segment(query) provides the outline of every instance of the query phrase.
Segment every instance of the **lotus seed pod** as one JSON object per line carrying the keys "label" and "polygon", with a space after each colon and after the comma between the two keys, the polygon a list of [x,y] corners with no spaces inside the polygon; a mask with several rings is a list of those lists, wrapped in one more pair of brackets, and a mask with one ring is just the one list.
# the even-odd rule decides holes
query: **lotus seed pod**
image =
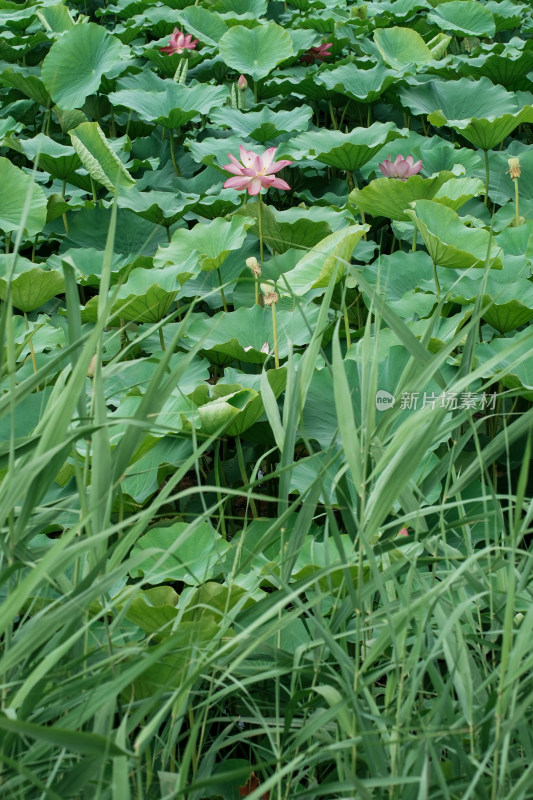
{"label": "lotus seed pod", "polygon": [[520,178],[521,174],[520,161],[518,157],[510,157],[508,160],[509,169],[508,172],[513,180]]}

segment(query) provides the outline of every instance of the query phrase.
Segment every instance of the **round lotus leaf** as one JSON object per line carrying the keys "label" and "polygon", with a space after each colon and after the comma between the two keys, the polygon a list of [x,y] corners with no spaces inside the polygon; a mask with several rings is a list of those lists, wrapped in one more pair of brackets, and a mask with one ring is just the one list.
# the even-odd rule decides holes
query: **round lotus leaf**
{"label": "round lotus leaf", "polygon": [[352,172],[358,169],[368,161],[387,143],[395,139],[402,138],[404,134],[391,122],[384,123],[376,122],[368,128],[356,128],[347,133],[336,130],[309,131],[294,137],[287,146],[293,154],[295,160],[301,160],[307,158],[344,170]]}
{"label": "round lotus leaf", "polygon": [[269,22],[250,29],[240,25],[230,28],[221,38],[219,42],[219,54],[228,66],[240,73],[251,76],[255,82],[265,77],[282,61],[295,55],[292,40],[288,32],[274,22]]}
{"label": "round lotus leaf", "polygon": [[442,30],[452,32],[456,35],[486,37],[495,37],[495,22],[494,17],[490,10],[474,0],[448,0],[450,1],[439,5],[427,15],[427,20],[441,28]]}
{"label": "round lotus leaf", "polygon": [[62,35],[52,46],[42,65],[42,80],[47,90],[56,104],[63,109],[72,109],[81,108],[87,97],[98,90],[103,77],[112,78],[119,74],[125,67],[130,54],[129,48],[96,23],[77,24]]}

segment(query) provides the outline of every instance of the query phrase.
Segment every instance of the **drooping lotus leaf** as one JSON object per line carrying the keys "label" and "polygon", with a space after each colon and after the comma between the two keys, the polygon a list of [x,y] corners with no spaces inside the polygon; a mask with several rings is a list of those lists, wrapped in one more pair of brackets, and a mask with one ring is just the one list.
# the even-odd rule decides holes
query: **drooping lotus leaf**
{"label": "drooping lotus leaf", "polygon": [[298,135],[287,144],[294,156],[295,160],[309,158],[340,169],[352,172],[359,168],[368,161],[388,142],[405,136],[392,122],[382,123],[376,122],[368,128],[356,128],[347,133],[343,133],[338,130],[329,130],[311,131]]}
{"label": "drooping lotus leaf", "polygon": [[63,109],[72,109],[81,108],[87,97],[97,91],[103,77],[110,78],[116,77],[126,68],[130,54],[130,49],[98,24],[92,22],[82,25],[76,25],[62,35],[53,45],[43,62],[41,75],[44,85],[56,104]]}
{"label": "drooping lotus leaf", "polygon": [[468,228],[454,211],[446,206],[431,200],[419,200],[414,204],[414,208],[405,212],[415,223],[433,261],[437,266],[464,269],[470,267],[484,267],[487,258],[492,269],[502,269],[501,250],[487,230]]}
{"label": "drooping lotus leaf", "polygon": [[281,62],[295,54],[291,37],[285,29],[271,21],[250,29],[240,25],[230,28],[221,38],[219,42],[219,53],[227,65],[238,72],[251,76],[255,82],[265,77]]}
{"label": "drooping lotus leaf", "polygon": [[[14,165],[6,158],[0,158],[0,228],[4,233],[8,233],[19,230],[22,224],[27,236],[34,236],[42,230],[46,222],[47,203],[45,194],[42,188],[32,180],[30,176]],[[28,195],[30,199],[28,209],[25,209]]]}
{"label": "drooping lotus leaf", "polygon": [[330,91],[337,92],[359,102],[372,103],[379,99],[385,90],[399,79],[398,73],[385,67],[382,63],[378,63],[371,69],[360,69],[354,64],[344,64],[333,69],[318,71],[315,76],[315,82],[326,87]]}
{"label": "drooping lotus leaf", "polygon": [[40,133],[30,139],[18,139],[17,143],[28,158],[34,161],[38,160],[39,167],[54,177],[63,180],[68,178],[77,169],[81,167],[81,161],[73,147],[57,142],[44,134]]}
{"label": "drooping lotus leaf", "polygon": [[158,225],[169,227],[194,207],[198,201],[198,195],[190,195],[179,192],[175,193],[153,190],[139,193],[136,188],[131,188],[125,193],[119,194],[117,202],[119,207],[129,209],[145,219]]}
{"label": "drooping lotus leaf", "polygon": [[219,217],[208,223],[199,223],[191,229],[178,229],[173,235],[170,244],[159,248],[154,258],[154,266],[164,267],[169,264],[173,264],[181,282],[191,276],[188,270],[184,272],[181,267],[184,261],[190,264],[191,258],[195,259],[201,270],[214,270],[220,267],[231,251],[240,249],[246,237],[246,231],[253,226],[253,221],[238,214],[229,221]]}
{"label": "drooping lotus leaf", "polygon": [[[205,390],[209,392],[210,400],[206,397],[206,402],[199,406],[200,431],[208,435],[214,433],[224,424],[224,434],[229,435],[239,435],[252,426],[264,413],[264,406],[260,390],[261,386],[261,375],[241,373],[228,369],[226,374],[240,382],[233,384],[228,384],[229,378],[225,376],[224,382],[220,381],[212,387],[205,386]],[[267,378],[275,397],[279,396],[285,387],[286,381],[286,369],[279,368],[266,370]]]}
{"label": "drooping lotus leaf", "polygon": [[[501,333],[509,332],[523,325],[533,318],[533,284],[528,279],[531,269],[524,263],[518,265],[504,262],[502,270],[491,270],[487,278],[481,302],[484,308],[483,319],[495,328]],[[473,304],[482,291],[483,276],[460,275],[446,272],[441,286],[451,300],[462,305]]]}
{"label": "drooping lotus leaf", "polygon": [[456,211],[472,198],[477,197],[484,193],[484,182],[479,178],[454,177],[443,184],[434,195],[433,199]]}
{"label": "drooping lotus leaf", "polygon": [[500,84],[509,91],[530,90],[532,82],[527,76],[533,69],[533,41],[514,38],[507,44],[498,43],[477,48],[473,53],[462,57],[456,57],[457,70],[461,75],[477,77],[485,76],[495,84]]}
{"label": "drooping lotus leaf", "polygon": [[[149,269],[139,268],[132,270],[126,282],[120,288],[110,311],[125,321],[146,322],[156,322],[162,319],[168,312],[179,290],[177,271],[175,267],[168,267],[164,269]],[[95,296],[88,301],[82,314],[82,320],[89,322],[95,322],[98,315],[98,297]],[[190,270],[194,269],[191,258],[188,265]],[[119,325],[119,320],[116,316],[113,323]]]}
{"label": "drooping lotus leaf", "polygon": [[379,28],[374,32],[374,41],[385,63],[396,70],[402,71],[412,65],[423,65],[429,62],[433,57],[431,51],[424,41],[421,35],[411,28],[401,27]]}
{"label": "drooping lotus leaf", "polygon": [[43,24],[45,28],[53,33],[62,33],[72,28],[75,24],[69,10],[65,5],[59,3],[47,6],[45,5],[40,6],[36,13],[38,17]]}
{"label": "drooping lotus leaf", "polygon": [[[24,312],[29,312],[37,309],[53,297],[64,291],[64,281],[63,272],[56,270],[47,270],[25,258],[19,256],[16,261],[11,284],[11,297],[14,306]],[[5,300],[7,291],[7,275],[11,268],[12,256],[0,254],[0,299]]]}
{"label": "drooping lotus leaf", "polygon": [[81,161],[93,179],[97,181],[113,192],[120,189],[124,190],[134,185],[135,181],[115,153],[100,126],[97,122],[84,122],[69,132],[72,144]]}
{"label": "drooping lotus leaf", "polygon": [[[190,439],[177,438],[173,430],[173,435],[163,436],[160,440],[150,436],[149,444],[143,444],[144,451],[136,461],[130,463],[126,471],[125,476],[121,481],[121,488],[123,492],[133,498],[136,503],[144,503],[159,487],[158,473],[169,465],[174,468],[182,465],[190,456],[192,452],[192,443]],[[164,425],[165,415],[165,406],[159,416]]]}
{"label": "drooping lotus leaf", "polygon": [[444,171],[432,178],[424,178],[419,175],[415,175],[409,178],[404,182],[394,178],[379,178],[370,182],[364,189],[354,189],[349,196],[349,202],[361,210],[373,216],[384,216],[396,220],[407,221],[411,218],[405,211],[413,201],[421,199],[432,199],[442,185],[454,176],[451,172]]}
{"label": "drooping lotus leaf", "polygon": [[316,245],[303,256],[294,268],[285,274],[285,280],[291,291],[297,295],[302,294],[311,289],[327,287],[332,278],[333,272],[337,268],[336,280],[339,281],[345,274],[355,247],[370,226],[366,225],[353,225],[336,232],[328,236]]}
{"label": "drooping lotus leaf", "polygon": [[[309,249],[340,228],[347,227],[352,220],[347,218],[346,214],[335,211],[327,207],[294,207],[280,212],[274,207],[263,204],[262,211],[262,231],[264,243],[275,253],[281,254],[292,248]],[[256,221],[258,214],[258,203],[252,202],[239,209],[239,213],[252,216]],[[258,228],[256,224],[252,232],[258,234]]]}
{"label": "drooping lotus leaf", "polygon": [[282,110],[277,112],[265,106],[259,111],[243,112],[237,109],[221,108],[210,111],[210,119],[222,128],[226,127],[231,129],[234,133],[247,137],[261,144],[271,141],[281,134],[293,131],[306,131],[313,112],[310,107],[305,105],[289,110]]}
{"label": "drooping lotus leaf", "polygon": [[131,553],[132,558],[145,551],[147,557],[130,572],[132,577],[143,577],[144,583],[157,584],[167,581],[182,581],[189,585],[198,585],[219,574],[222,570],[221,557],[231,545],[218,535],[209,523],[205,522],[192,526],[184,522],[177,522],[166,528],[152,528],[137,541]]}
{"label": "drooping lotus leaf", "polygon": [[152,73],[148,72],[140,75],[128,76],[120,80],[118,91],[110,93],[108,97],[112,104],[134,109],[140,118],[148,122],[156,123],[168,128],[179,128],[199,114],[206,114],[214,107],[223,105],[228,95],[228,89],[223,86],[214,86],[203,84],[188,86],[177,84],[171,80],[162,80]]}
{"label": "drooping lotus leaf", "polygon": [[496,146],[520,124],[526,122],[533,122],[533,107],[522,103],[518,96],[482,77],[477,82],[464,78],[455,81],[434,80],[417,86],[408,86],[398,90],[403,105],[409,107],[414,114],[427,114],[428,121],[437,127],[445,125],[454,129],[477,147],[488,150]]}
{"label": "drooping lotus leaf", "polygon": [[428,22],[434,24],[443,30],[452,32],[456,35],[486,37],[495,37],[495,22],[494,17],[490,10],[474,0],[448,0],[448,2],[439,5],[427,15]]}
{"label": "drooping lotus leaf", "polygon": [[0,84],[15,88],[44,107],[49,108],[52,103],[50,96],[43,83],[40,77],[39,71],[35,68],[22,67],[18,65],[12,65],[3,70],[0,74]]}

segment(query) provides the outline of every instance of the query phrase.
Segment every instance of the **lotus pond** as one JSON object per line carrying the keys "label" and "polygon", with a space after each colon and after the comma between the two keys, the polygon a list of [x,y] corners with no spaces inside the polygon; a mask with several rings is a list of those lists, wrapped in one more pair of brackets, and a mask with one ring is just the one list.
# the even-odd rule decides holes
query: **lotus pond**
{"label": "lotus pond", "polygon": [[0,1],[0,526],[0,794],[3,800],[314,800],[504,800],[533,798],[533,634],[531,433],[533,424],[533,14],[530,3],[511,0],[147,0]]}

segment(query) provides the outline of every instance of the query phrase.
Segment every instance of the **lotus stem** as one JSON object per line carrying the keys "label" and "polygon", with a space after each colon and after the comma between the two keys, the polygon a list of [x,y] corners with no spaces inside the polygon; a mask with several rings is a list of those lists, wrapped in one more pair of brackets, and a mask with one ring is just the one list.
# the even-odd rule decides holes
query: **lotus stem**
{"label": "lotus stem", "polygon": [[433,264],[433,272],[437,293],[437,298],[440,303],[441,297],[441,289],[440,284],[438,279],[436,263],[434,261]]}
{"label": "lotus stem", "polygon": [[271,306],[272,310],[273,337],[274,344],[274,348],[275,368],[279,368],[279,362],[278,339],[277,323],[276,308],[276,302],[273,302]]}
{"label": "lotus stem", "polygon": [[414,225],[414,230],[412,244],[412,252],[416,252],[417,240],[417,228],[415,223]]}
{"label": "lotus stem", "polygon": [[164,352],[166,349],[166,348],[163,331],[162,327],[160,327],[159,330],[159,335],[161,347]]}
{"label": "lotus stem", "polygon": [[347,349],[349,349],[351,345],[351,336],[350,331],[348,314],[345,296],[343,302],[343,313],[345,329],[345,333],[347,346]]}
{"label": "lotus stem", "polygon": [[178,166],[175,158],[174,145],[174,139],[173,130],[171,129],[169,134],[170,146],[170,153],[172,162],[175,172],[178,177],[181,177],[181,173]]}
{"label": "lotus stem", "polygon": [[[35,353],[32,340],[32,335],[29,336],[28,343],[30,351],[32,364],[33,368],[33,372],[36,373],[37,371],[37,366],[36,362]],[[29,325],[27,315],[25,311],[24,315],[26,331],[29,331]]]}
{"label": "lotus stem", "polygon": [[262,199],[260,191],[257,196],[258,210],[258,229],[259,233],[260,255],[260,260],[262,264],[264,260],[263,238],[262,227]]}
{"label": "lotus stem", "polygon": [[489,163],[488,150],[484,150],[485,170],[485,194],[484,203],[488,208],[488,198],[489,184],[490,170]]}
{"label": "lotus stem", "polygon": [[228,308],[224,291],[223,286],[222,276],[221,275],[220,269],[218,266],[217,271],[219,278],[219,283],[222,301],[223,307],[225,312],[228,312]]}
{"label": "lotus stem", "polygon": [[[243,483],[243,486],[249,486],[249,481],[246,472],[245,462],[244,460],[240,436],[237,436],[235,440],[239,469]],[[256,505],[254,499],[250,497],[249,500],[250,508],[254,519],[258,519],[258,514]]]}
{"label": "lotus stem", "polygon": [[519,205],[519,197],[518,180],[514,178],[515,190],[515,225],[517,228],[520,224]]}

